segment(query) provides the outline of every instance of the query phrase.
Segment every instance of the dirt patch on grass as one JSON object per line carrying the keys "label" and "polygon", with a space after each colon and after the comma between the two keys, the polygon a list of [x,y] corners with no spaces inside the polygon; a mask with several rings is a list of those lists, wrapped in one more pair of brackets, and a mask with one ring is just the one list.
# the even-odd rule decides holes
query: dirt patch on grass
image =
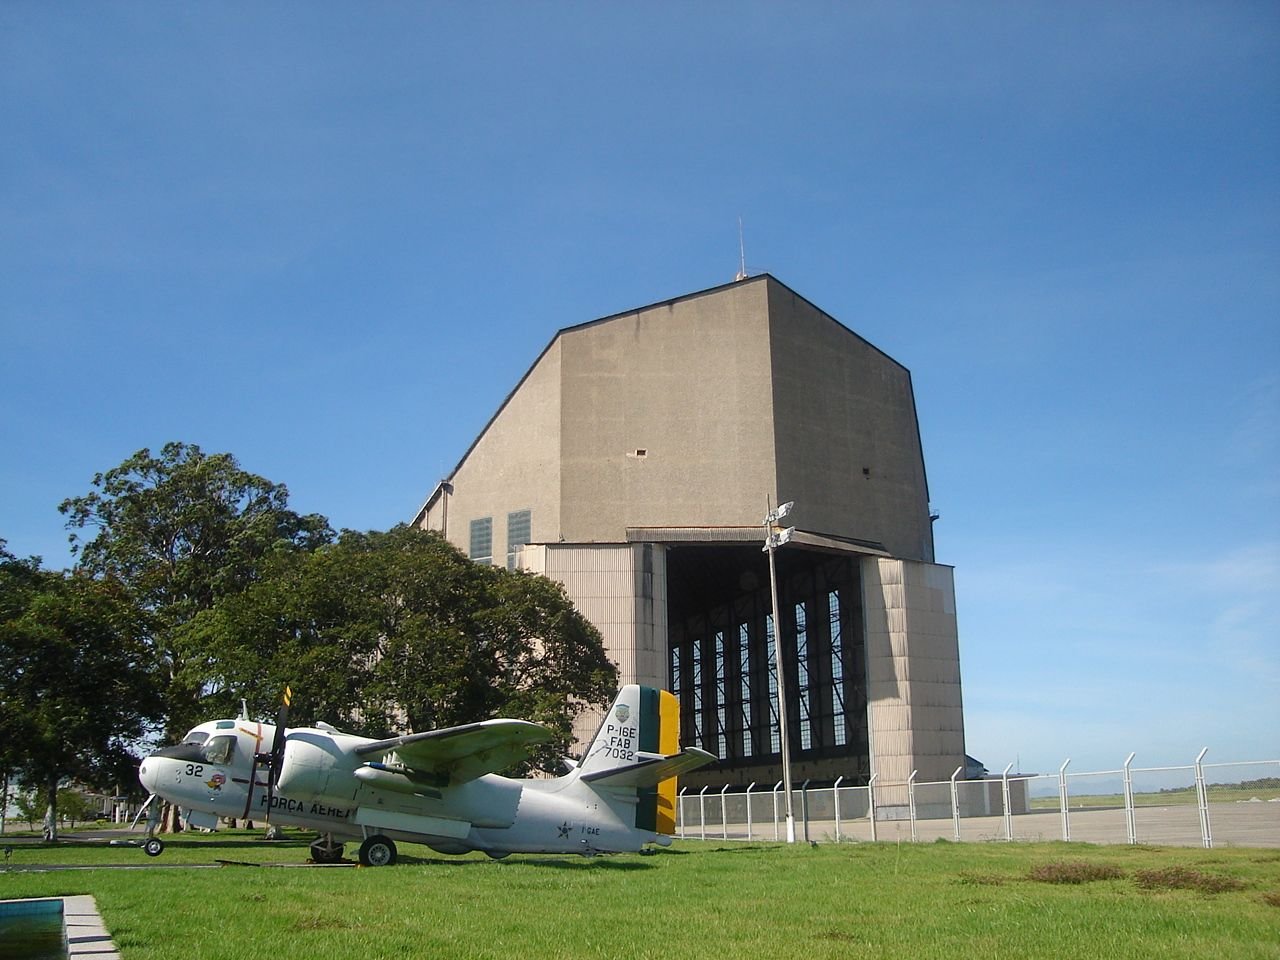
{"label": "dirt patch on grass", "polygon": [[1009,878],[1005,876],[994,874],[985,874],[965,871],[961,873],[958,878],[958,882],[968,885],[995,886],[1002,886]]}
{"label": "dirt patch on grass", "polygon": [[1125,873],[1118,867],[1111,864],[1082,861],[1049,862],[1033,868],[1028,873],[1028,879],[1039,882],[1058,884],[1078,884],[1122,878]]}
{"label": "dirt patch on grass", "polygon": [[318,915],[299,919],[293,924],[293,928],[298,931],[332,929],[341,929],[350,927],[351,923],[344,918],[329,916]]}
{"label": "dirt patch on grass", "polygon": [[1262,895],[1263,902],[1274,907],[1280,908],[1280,893],[1276,892],[1269,892]]}
{"label": "dirt patch on grass", "polygon": [[852,933],[836,930],[828,930],[817,934],[817,938],[819,939],[837,942],[850,943],[859,941],[859,937]]}
{"label": "dirt patch on grass", "polygon": [[1204,893],[1219,893],[1244,889],[1244,882],[1236,878],[1206,873],[1190,868],[1173,866],[1159,869],[1137,871],[1134,878],[1137,885],[1144,890],[1157,890],[1180,889],[1193,890]]}

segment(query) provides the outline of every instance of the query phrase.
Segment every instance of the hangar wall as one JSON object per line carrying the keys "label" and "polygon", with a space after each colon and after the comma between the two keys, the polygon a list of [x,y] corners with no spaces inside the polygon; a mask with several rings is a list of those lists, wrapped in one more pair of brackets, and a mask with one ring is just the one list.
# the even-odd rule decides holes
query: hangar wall
{"label": "hangar wall", "polygon": [[554,541],[560,538],[561,411],[560,342],[553,341],[523,378],[472,445],[446,483],[442,483],[414,520],[417,526],[438,531],[465,552],[473,555],[470,522],[483,518],[491,520],[491,562],[502,565],[520,544],[510,542],[508,519],[513,513],[529,512],[530,529],[523,542]]}
{"label": "hangar wall", "polygon": [[[797,541],[779,552],[779,562],[792,571],[782,590],[781,639],[790,706],[813,742],[797,762],[805,776],[865,778],[873,770],[887,778],[938,769],[945,778],[964,758],[958,656],[950,569],[935,566],[927,485],[909,370],[771,277],[763,275],[560,330],[414,518],[415,525],[439,531],[476,560],[527,568],[559,580],[582,612],[599,627],[622,680],[670,687],[683,655],[682,696],[695,700],[689,670],[697,642],[705,669],[696,685],[700,728],[727,744],[722,766],[705,772],[719,783],[769,776],[779,760],[769,744],[777,709],[767,667],[773,627],[758,541],[766,506],[793,499]],[[845,572],[833,580],[822,573],[832,556]],[[583,739],[594,731],[594,716],[580,723]]]}
{"label": "hangar wall", "polygon": [[[638,544],[537,544],[522,548],[519,558],[520,568],[549,577],[563,584],[578,610],[600,630],[607,650],[619,669],[619,684],[636,683],[663,688],[667,687],[667,639],[666,552],[660,545]],[[575,725],[575,740],[588,743],[604,714],[601,710],[584,712]]]}
{"label": "hangar wall", "polygon": [[885,781],[904,784],[915,769],[920,781],[946,781],[964,760],[964,739],[956,613],[952,567],[885,558],[867,558],[862,561],[863,603],[867,665],[866,686],[873,772]]}
{"label": "hangar wall", "polygon": [[562,537],[571,542],[618,541],[627,527],[758,524],[765,511],[765,494],[776,495],[766,283],[746,283],[718,290],[714,296],[692,296],[562,331]]}
{"label": "hangar wall", "polygon": [[779,283],[769,286],[773,399],[778,490],[798,505],[791,522],[807,530],[843,532],[883,544],[893,556],[932,562],[934,554],[926,478],[910,372],[906,368]]}

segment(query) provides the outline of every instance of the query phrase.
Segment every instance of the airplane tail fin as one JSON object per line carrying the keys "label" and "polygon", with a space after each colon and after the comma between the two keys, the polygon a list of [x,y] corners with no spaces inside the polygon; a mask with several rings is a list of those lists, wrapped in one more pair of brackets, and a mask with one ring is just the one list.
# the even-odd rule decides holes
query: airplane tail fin
{"label": "airplane tail fin", "polygon": [[667,691],[632,684],[623,687],[606,714],[597,733],[578,767],[579,777],[593,786],[635,790],[637,799],[635,828],[669,835],[675,833],[676,776],[715,760],[712,755],[696,748],[681,751],[679,744],[679,706],[677,698]]}

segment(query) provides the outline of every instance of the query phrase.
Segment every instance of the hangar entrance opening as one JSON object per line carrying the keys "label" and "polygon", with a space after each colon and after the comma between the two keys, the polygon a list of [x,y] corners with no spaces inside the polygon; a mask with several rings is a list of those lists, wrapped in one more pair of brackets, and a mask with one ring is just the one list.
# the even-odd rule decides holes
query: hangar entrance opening
{"label": "hangar entrance opening", "polygon": [[[773,783],[781,777],[775,638],[767,557],[757,541],[749,544],[680,544],[667,547],[667,586],[670,689],[681,699],[681,740],[720,757],[720,764],[682,778],[687,785]],[[858,555],[792,547],[775,552],[793,779],[828,783],[843,775],[847,783],[865,783],[870,775],[862,587]]]}

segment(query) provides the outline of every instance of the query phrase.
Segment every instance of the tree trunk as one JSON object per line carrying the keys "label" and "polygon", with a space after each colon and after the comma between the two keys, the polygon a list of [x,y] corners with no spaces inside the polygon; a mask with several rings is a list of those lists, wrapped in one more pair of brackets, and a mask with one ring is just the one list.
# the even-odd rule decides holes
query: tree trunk
{"label": "tree trunk", "polygon": [[43,831],[45,841],[55,841],[57,837],[57,796],[58,776],[54,774],[49,777],[47,784],[47,805]]}
{"label": "tree trunk", "polygon": [[181,820],[180,808],[175,804],[165,802],[159,828],[161,833],[179,833],[184,829]]}

